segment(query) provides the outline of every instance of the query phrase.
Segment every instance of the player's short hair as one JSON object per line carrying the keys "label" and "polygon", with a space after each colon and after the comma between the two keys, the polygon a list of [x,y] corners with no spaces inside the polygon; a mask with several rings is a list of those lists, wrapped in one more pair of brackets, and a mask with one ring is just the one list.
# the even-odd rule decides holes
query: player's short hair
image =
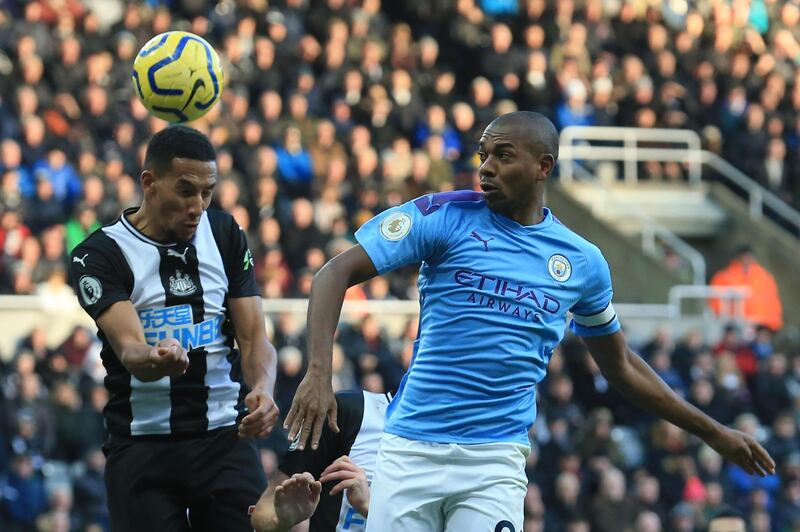
{"label": "player's short hair", "polygon": [[500,116],[494,119],[490,125],[498,125],[509,124],[513,127],[519,127],[518,131],[524,134],[526,141],[530,144],[533,149],[540,150],[553,156],[554,160],[558,160],[559,146],[559,134],[557,129],[551,120],[541,113],[529,111],[515,111]]}
{"label": "player's short hair", "polygon": [[216,160],[216,153],[214,148],[207,136],[194,128],[182,125],[172,125],[155,134],[150,140],[147,146],[144,163],[144,168],[150,170],[156,175],[168,172],[171,168],[173,159],[182,158],[206,162]]}

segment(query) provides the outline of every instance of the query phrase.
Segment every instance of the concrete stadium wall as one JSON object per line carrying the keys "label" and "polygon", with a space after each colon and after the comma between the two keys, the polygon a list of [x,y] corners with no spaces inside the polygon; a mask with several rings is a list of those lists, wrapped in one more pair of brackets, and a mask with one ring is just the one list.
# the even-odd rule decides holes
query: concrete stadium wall
{"label": "concrete stadium wall", "polygon": [[589,210],[573,198],[561,187],[556,183],[550,183],[547,193],[546,204],[561,221],[571,229],[600,247],[611,268],[616,301],[628,303],[666,303],[670,287],[684,282],[656,259],[645,254],[638,242],[622,234],[606,223],[594,217]]}

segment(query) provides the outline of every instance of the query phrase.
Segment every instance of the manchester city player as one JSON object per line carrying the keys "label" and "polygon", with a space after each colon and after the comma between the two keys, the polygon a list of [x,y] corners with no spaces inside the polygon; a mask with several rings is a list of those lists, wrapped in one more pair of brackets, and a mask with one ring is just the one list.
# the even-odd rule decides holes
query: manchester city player
{"label": "manchester city player", "polygon": [[486,128],[479,142],[481,193],[466,191],[427,195],[379,214],[356,232],[358,244],[330,261],[315,277],[308,310],[310,363],[286,420],[290,439],[300,432],[300,446],[308,440],[316,447],[327,414],[329,426],[336,431],[336,404],[331,387],[331,350],[346,288],[409,263],[419,262],[420,324],[414,359],[388,412],[373,481],[367,531],[442,531],[476,530],[517,532],[522,529],[526,479],[523,468],[529,449],[528,431],[536,415],[535,386],[544,378],[551,353],[563,336],[568,312],[572,312],[571,331],[582,337],[607,379],[633,403],[703,438],[708,444],[749,473],[763,475],[774,472],[774,461],[750,435],[724,427],[678,397],[627,344],[612,304],[612,289],[609,268],[598,248],[564,227],[543,204],[544,185],[558,158],[558,132],[551,122],[539,113],[519,112],[500,116]]}

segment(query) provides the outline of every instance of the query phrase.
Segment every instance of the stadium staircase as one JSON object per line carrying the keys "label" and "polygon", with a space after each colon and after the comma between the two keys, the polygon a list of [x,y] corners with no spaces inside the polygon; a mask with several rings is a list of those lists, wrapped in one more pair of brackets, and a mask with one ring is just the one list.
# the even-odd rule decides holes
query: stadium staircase
{"label": "stadium staircase", "polygon": [[[693,131],[657,129],[570,127],[562,130],[558,183],[549,189],[547,201],[562,221],[600,246],[611,264],[618,301],[657,303],[669,298],[670,287],[680,283],[704,285],[712,274],[725,266],[739,246],[749,244],[761,263],[776,276],[783,304],[786,324],[796,329],[800,326],[800,277],[796,274],[800,260],[800,214],[716,155],[701,149],[699,136]],[[646,161],[679,162],[688,172],[687,182],[640,181],[639,176]],[[685,272],[672,270],[664,263],[663,254],[666,248],[674,249],[687,267]]]}

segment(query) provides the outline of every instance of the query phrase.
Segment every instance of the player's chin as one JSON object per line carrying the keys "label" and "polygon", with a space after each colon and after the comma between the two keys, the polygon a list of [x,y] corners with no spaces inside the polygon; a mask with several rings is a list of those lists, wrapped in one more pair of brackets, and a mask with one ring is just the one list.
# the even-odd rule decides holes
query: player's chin
{"label": "player's chin", "polygon": [[178,237],[182,241],[187,241],[192,239],[196,233],[198,225],[196,224],[184,224],[175,231]]}
{"label": "player's chin", "polygon": [[492,189],[487,191],[483,192],[483,197],[487,205],[491,209],[496,210],[504,204],[504,196],[498,189]]}

